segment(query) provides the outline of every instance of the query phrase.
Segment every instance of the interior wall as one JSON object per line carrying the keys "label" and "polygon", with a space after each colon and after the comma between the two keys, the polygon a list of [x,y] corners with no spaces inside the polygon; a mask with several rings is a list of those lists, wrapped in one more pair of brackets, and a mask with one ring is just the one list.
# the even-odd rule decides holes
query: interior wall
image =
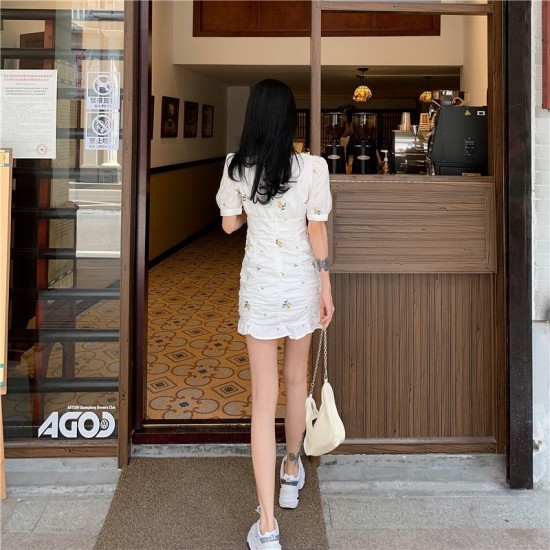
{"label": "interior wall", "polygon": [[245,86],[239,87],[229,87],[227,91],[228,114],[227,117],[227,128],[226,149],[228,153],[233,152],[237,149],[239,144],[245,117],[247,103],[250,92],[250,88]]}
{"label": "interior wall", "polygon": [[[151,144],[151,165],[153,172],[150,182],[149,238],[149,260],[154,259],[185,241],[220,218],[215,201],[215,194],[219,185],[222,163],[201,162],[225,156],[226,150],[227,91],[225,86],[197,74],[186,68],[174,65],[172,46],[172,25],[174,2],[156,1],[153,5],[152,40],[152,91],[154,102],[153,138]],[[174,138],[160,138],[162,96],[179,98],[179,113],[178,136]],[[183,138],[184,104],[185,100],[199,103],[198,137],[194,138]],[[202,104],[214,105],[213,138],[201,138]],[[175,170],[158,173],[153,168],[175,166]],[[179,164],[193,162],[193,166],[181,168]]]}
{"label": "interior wall", "polygon": [[152,260],[179,245],[186,239],[220,220],[219,213],[215,201],[215,197],[219,184],[223,164],[223,160],[219,162],[156,174],[151,179],[150,193],[149,242],[149,260]]}
{"label": "interior wall", "polygon": [[[155,98],[153,133],[151,156],[151,167],[157,167],[215,157],[225,155],[227,105],[226,94],[226,87],[182,67],[174,65],[172,46],[172,28],[173,10],[177,5],[176,2],[153,2],[152,57],[152,92]],[[178,134],[177,138],[160,138],[162,96],[180,98]],[[183,118],[184,104],[186,100],[199,103],[199,115],[198,138],[183,138]],[[201,138],[201,110],[203,104],[214,105],[214,129],[212,138]]]}
{"label": "interior wall", "polygon": [[468,16],[464,18],[463,26],[464,38],[464,64],[461,71],[461,89],[469,94],[468,104],[476,106],[487,105],[488,75],[488,43],[487,18],[483,16]]}

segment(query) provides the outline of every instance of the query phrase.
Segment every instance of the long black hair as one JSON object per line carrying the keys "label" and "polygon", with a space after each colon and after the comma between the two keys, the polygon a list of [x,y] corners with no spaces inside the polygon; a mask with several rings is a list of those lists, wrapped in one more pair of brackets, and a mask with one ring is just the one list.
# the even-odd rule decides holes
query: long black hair
{"label": "long black hair", "polygon": [[274,197],[285,193],[289,188],[288,183],[290,179],[292,159],[295,155],[293,142],[296,126],[296,103],[291,90],[285,83],[274,79],[266,79],[257,83],[252,89],[247,105],[244,126],[238,150],[229,163],[229,176],[236,181],[235,171],[241,179],[247,167],[256,167],[250,198],[255,202],[266,204]]}

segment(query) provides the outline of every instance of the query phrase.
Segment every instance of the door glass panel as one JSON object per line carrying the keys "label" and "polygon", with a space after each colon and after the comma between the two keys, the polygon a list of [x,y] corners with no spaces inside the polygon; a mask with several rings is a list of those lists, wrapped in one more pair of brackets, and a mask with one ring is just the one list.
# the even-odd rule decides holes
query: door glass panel
{"label": "door glass panel", "polygon": [[[91,0],[68,2],[2,1],[2,48],[0,52],[4,105],[12,105],[11,120],[21,119],[21,128],[25,128],[25,117],[33,117],[33,126],[25,136],[14,122],[2,131],[2,146],[14,148],[9,330],[7,395],[3,396],[5,439],[34,438],[66,440],[116,438],[119,372],[119,305],[122,150],[121,145],[124,0]],[[42,97],[45,112],[55,112],[55,126],[50,133],[33,102],[21,102],[13,97],[26,89],[33,99],[42,92],[36,87],[51,74],[52,98]]]}

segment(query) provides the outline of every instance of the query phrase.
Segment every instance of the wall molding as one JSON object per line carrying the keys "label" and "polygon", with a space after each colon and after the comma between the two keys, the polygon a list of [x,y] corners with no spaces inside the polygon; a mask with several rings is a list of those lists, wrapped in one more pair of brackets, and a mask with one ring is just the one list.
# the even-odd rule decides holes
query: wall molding
{"label": "wall molding", "polygon": [[215,157],[193,161],[168,165],[161,166],[157,167],[152,167],[150,170],[151,175],[170,172],[179,170],[193,168],[210,164],[221,162],[227,157],[224,156],[218,156],[220,157]]}

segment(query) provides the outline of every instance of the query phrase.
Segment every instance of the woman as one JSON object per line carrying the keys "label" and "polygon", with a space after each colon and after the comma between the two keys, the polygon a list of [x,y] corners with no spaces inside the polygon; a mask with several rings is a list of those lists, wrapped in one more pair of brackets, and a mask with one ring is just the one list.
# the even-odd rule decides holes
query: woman
{"label": "woman", "polygon": [[325,224],[331,207],[328,168],[325,160],[320,157],[294,153],[293,144],[296,119],[295,99],[287,84],[270,78],[260,82],[251,90],[239,150],[227,157],[217,199],[223,219],[222,226],[227,233],[233,233],[246,222],[248,227],[245,252],[240,279],[238,332],[246,336],[252,380],[252,415],[251,436],[252,458],[261,518],[251,527],[247,540],[251,549],[279,549],[279,527],[274,517],[275,423],[278,388],[277,339],[285,337],[283,369],[287,393],[285,421],[286,454],[281,464],[279,506],[296,509],[300,490],[305,483],[305,473],[299,456],[305,427],[305,401],[307,394],[307,366],[312,331],[330,323],[334,311],[328,269],[328,242]]}

